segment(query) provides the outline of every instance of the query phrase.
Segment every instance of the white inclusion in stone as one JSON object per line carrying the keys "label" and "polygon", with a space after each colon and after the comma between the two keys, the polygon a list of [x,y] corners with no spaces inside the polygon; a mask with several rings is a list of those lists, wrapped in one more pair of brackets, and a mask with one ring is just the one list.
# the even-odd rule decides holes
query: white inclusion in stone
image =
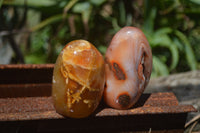
{"label": "white inclusion in stone", "polygon": [[68,84],[68,78],[66,78],[66,84]]}
{"label": "white inclusion in stone", "polygon": [[142,66],[144,63],[144,57],[143,55],[141,62]]}
{"label": "white inclusion in stone", "polygon": [[126,35],[127,34],[128,35],[132,33],[132,31],[127,31]]}
{"label": "white inclusion in stone", "polygon": [[80,43],[81,46],[85,46],[87,44],[85,43]]}
{"label": "white inclusion in stone", "polygon": [[74,112],[74,110],[72,109],[70,109],[70,112]]}
{"label": "white inclusion in stone", "polygon": [[53,77],[53,83],[57,83],[56,82],[54,78],[54,75]]}
{"label": "white inclusion in stone", "polygon": [[75,56],[77,53],[77,51],[74,51]]}

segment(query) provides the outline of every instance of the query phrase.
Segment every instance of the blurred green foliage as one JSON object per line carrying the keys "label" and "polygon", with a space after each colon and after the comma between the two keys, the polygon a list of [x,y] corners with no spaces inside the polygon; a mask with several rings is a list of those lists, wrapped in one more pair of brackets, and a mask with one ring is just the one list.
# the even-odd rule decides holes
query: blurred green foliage
{"label": "blurred green foliage", "polygon": [[[95,45],[103,55],[105,52],[114,34],[121,28],[125,26],[136,26],[143,30],[151,46],[153,55],[153,71],[152,76],[169,75],[167,74],[199,69],[200,69],[200,17],[200,4],[199,0],[164,0],[160,1],[152,0],[137,0],[133,1],[125,0],[46,0],[0,0],[0,39],[3,39],[9,36],[5,31],[9,31],[16,40],[21,36],[21,41],[18,41],[17,46],[20,48],[13,51],[20,56],[20,50],[25,63],[54,63],[59,53],[66,43],[76,39],[86,39]],[[19,63],[19,61],[14,61]]]}

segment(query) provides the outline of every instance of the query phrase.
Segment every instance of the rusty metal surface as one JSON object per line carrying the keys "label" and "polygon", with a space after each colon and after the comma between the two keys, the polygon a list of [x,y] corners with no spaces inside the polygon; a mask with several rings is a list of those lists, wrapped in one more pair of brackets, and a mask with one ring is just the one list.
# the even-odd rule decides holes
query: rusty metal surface
{"label": "rusty metal surface", "polygon": [[178,131],[183,132],[183,130],[186,118],[188,112],[197,111],[192,105],[179,105],[177,98],[173,93],[161,93],[143,94],[135,105],[131,109],[125,110],[118,110],[107,107],[102,101],[94,113],[90,117],[83,119],[74,119],[66,118],[58,114],[54,109],[51,97],[51,86],[53,69],[54,65],[52,64],[45,64],[43,65],[0,65],[0,132],[6,132],[11,129],[15,132],[37,132],[41,133],[48,132],[56,132],[79,131],[99,131],[104,132],[133,131],[147,131],[151,128],[153,132],[165,132]]}
{"label": "rusty metal surface", "polygon": [[52,79],[52,76],[54,64],[42,64],[38,65],[34,64],[25,64],[27,65],[21,64],[17,64],[19,65],[0,65],[0,84],[12,84],[35,83],[50,83]]}
{"label": "rusty metal surface", "polygon": [[9,69],[52,69],[54,66],[54,64],[8,64],[2,65],[1,63],[0,68],[0,70]]}
{"label": "rusty metal surface", "polygon": [[50,83],[41,83],[39,84],[0,84],[0,98],[9,98],[7,97],[11,98],[24,97],[37,97],[50,96],[51,94],[51,90],[52,84]]}
{"label": "rusty metal surface", "polygon": [[[52,103],[52,101],[51,97],[27,97],[23,98],[1,98],[0,101],[0,121],[6,121],[27,120],[31,120],[52,119],[63,119],[64,117],[56,113]],[[138,103],[132,108],[128,110],[118,110],[106,107],[104,105],[100,105],[96,112],[92,117],[96,117],[117,116],[140,115],[147,114],[165,114],[184,113],[196,111],[193,107],[194,106],[186,105],[178,105],[178,102],[176,98],[173,93],[155,93],[151,94],[144,94],[140,99]]]}

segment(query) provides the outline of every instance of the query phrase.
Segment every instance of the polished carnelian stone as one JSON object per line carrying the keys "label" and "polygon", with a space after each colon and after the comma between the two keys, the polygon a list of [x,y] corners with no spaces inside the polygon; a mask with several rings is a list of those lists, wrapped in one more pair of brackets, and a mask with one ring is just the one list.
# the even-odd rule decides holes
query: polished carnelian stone
{"label": "polished carnelian stone", "polygon": [[65,46],[59,55],[56,62],[54,69],[53,76],[52,94],[55,110],[60,114],[64,116],[75,118],[81,118],[89,116],[97,107],[101,99],[103,93],[105,81],[105,75],[104,60],[101,54],[92,44],[87,41],[83,40],[77,40],[69,43]]}

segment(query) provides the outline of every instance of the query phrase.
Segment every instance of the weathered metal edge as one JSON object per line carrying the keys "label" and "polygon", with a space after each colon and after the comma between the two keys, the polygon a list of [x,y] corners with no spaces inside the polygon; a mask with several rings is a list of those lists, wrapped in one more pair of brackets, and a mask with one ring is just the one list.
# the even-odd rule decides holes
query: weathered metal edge
{"label": "weathered metal edge", "polygon": [[0,66],[0,70],[3,69],[1,70],[6,69],[53,69],[54,68],[54,64],[4,64],[6,65],[2,64]]}
{"label": "weathered metal edge", "polygon": [[[117,110],[109,108],[104,109],[98,113],[91,116],[90,117],[90,118],[101,117],[106,117],[123,116],[142,115],[149,115],[158,114],[156,115],[163,114],[175,114],[184,113],[195,112],[197,111],[193,106],[189,105],[178,105],[180,106],[175,106],[169,107],[165,106],[159,107],[144,107],[135,109],[127,110]],[[0,121],[15,121],[32,120],[40,120],[65,119],[70,119],[70,118],[59,115],[55,110],[51,110],[49,111],[39,112],[35,112],[17,113],[1,113],[0,117]],[[182,110],[178,112],[177,109],[178,109]]]}
{"label": "weathered metal edge", "polygon": [[[28,120],[32,120],[57,119],[61,119],[66,118],[56,113],[56,112],[53,106],[51,97],[31,97],[29,98],[9,98],[1,99],[0,120],[1,121],[11,121]],[[149,97],[148,100],[154,102],[160,97],[160,101],[162,99],[167,102],[165,104],[161,103],[149,104],[149,102],[144,103],[127,110],[118,110],[106,107],[107,106],[99,106],[96,111],[93,115],[91,115],[92,118],[105,117],[125,116],[140,115],[148,115],[156,114],[154,115],[165,114],[176,114],[192,112],[196,112],[197,110],[191,105],[178,105],[175,99],[175,102],[174,99],[173,93],[157,93],[155,94],[150,94],[153,95]],[[14,106],[17,105],[16,107]]]}

